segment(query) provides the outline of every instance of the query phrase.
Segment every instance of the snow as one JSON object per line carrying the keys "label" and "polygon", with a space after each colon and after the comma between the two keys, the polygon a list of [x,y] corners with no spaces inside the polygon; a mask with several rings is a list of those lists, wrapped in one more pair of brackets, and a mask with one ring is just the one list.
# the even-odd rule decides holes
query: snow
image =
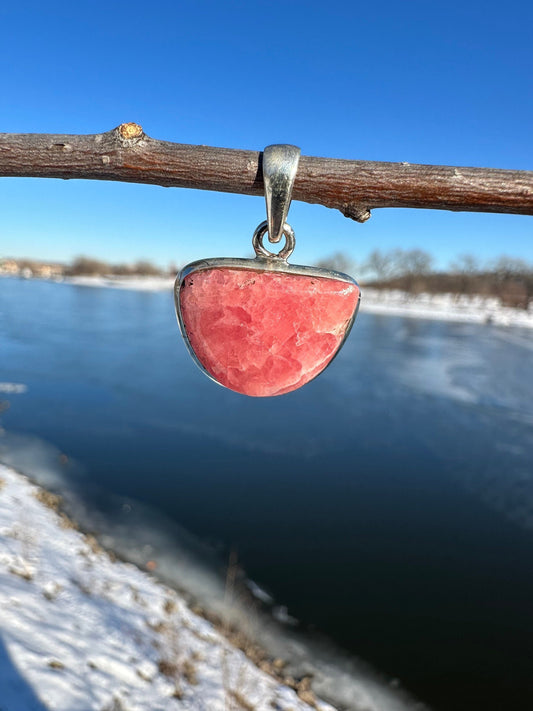
{"label": "snow", "polygon": [[163,291],[168,290],[172,293],[175,278],[159,277],[131,277],[111,276],[107,277],[85,276],[77,276],[75,277],[66,277],[62,281],[67,284],[71,284],[81,286],[114,288],[145,291]]}
{"label": "snow", "polygon": [[447,293],[441,294],[411,294],[396,290],[381,290],[363,287],[362,292],[360,311],[368,313],[403,316],[416,318],[490,324],[501,326],[512,326],[526,328],[533,328],[533,309],[531,305],[529,310],[504,307],[498,298],[478,295],[464,295]]}
{"label": "snow", "polygon": [[180,596],[131,564],[115,561],[91,538],[72,528],[68,519],[54,510],[55,499],[9,467],[0,464],[0,705],[10,711],[117,711],[164,710],[225,711],[230,708],[263,711],[301,711],[312,708],[334,711],[331,705],[316,700],[304,682],[297,692],[253,664],[242,652],[234,647],[209,621],[192,612]]}

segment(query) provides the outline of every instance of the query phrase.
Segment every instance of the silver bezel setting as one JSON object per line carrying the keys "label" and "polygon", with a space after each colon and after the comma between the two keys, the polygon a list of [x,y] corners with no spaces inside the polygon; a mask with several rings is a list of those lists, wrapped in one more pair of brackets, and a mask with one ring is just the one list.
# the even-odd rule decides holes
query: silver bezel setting
{"label": "silver bezel setting", "polygon": [[197,357],[195,352],[190,343],[181,313],[180,294],[183,281],[192,274],[209,269],[223,268],[243,270],[284,273],[324,279],[335,279],[357,287],[359,294],[354,312],[347,326],[343,337],[333,357],[327,365],[315,378],[323,372],[335,359],[342,348],[350,332],[359,310],[361,295],[359,284],[351,277],[344,273],[317,267],[288,264],[287,260],[277,257],[268,257],[258,256],[254,259],[236,258],[213,258],[198,260],[191,263],[182,268],[175,281],[174,290],[175,307],[179,328],[188,350],[193,360],[202,372],[214,382],[224,388],[228,389],[206,370]]}

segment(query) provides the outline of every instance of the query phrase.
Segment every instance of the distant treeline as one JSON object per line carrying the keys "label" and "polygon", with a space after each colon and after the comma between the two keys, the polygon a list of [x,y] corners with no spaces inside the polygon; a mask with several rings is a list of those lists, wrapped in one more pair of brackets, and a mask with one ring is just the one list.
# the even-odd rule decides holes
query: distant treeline
{"label": "distant treeline", "polygon": [[37,277],[45,275],[58,276],[161,276],[175,275],[177,271],[177,266],[171,265],[165,271],[147,260],[139,260],[131,264],[125,263],[114,264],[86,256],[78,256],[70,263],[46,262],[41,260],[26,258],[0,258],[0,272],[19,273],[23,272]]}
{"label": "distant treeline", "polygon": [[395,249],[388,251],[374,250],[364,262],[356,264],[340,252],[321,262],[321,266],[327,267],[356,274],[365,285],[382,289],[396,289],[413,293],[455,293],[469,295],[493,296],[499,298],[503,305],[527,309],[533,301],[533,265],[521,259],[503,256],[486,264],[472,255],[462,255],[454,260],[445,271],[434,271],[433,266],[433,257],[428,253],[420,249],[409,250]]}
{"label": "distant treeline", "polygon": [[167,276],[170,270],[164,270],[156,266],[148,260],[140,260],[131,264],[122,263],[118,264],[112,264],[92,258],[84,256],[80,256],[73,260],[71,264],[65,265],[64,272],[65,276],[105,276],[109,275],[124,276]]}
{"label": "distant treeline", "polygon": [[[435,271],[433,256],[424,250],[416,249],[411,250],[396,249],[388,251],[374,250],[365,261],[357,263],[341,252],[320,261],[319,266],[353,274],[365,285],[381,289],[396,289],[413,293],[450,293],[498,297],[504,305],[527,309],[533,302],[533,265],[521,259],[503,256],[486,264],[474,256],[466,254],[458,257],[445,270]],[[147,260],[140,260],[131,264],[114,264],[85,256],[76,257],[70,264],[49,263],[30,259],[0,259],[0,273],[51,278],[65,276],[138,276],[153,277],[175,276],[178,269],[174,264],[163,270]]]}

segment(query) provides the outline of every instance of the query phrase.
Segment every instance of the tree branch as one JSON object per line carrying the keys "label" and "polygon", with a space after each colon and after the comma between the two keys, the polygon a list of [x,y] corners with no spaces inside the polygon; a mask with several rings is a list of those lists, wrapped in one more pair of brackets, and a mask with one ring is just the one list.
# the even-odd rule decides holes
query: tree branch
{"label": "tree branch", "polygon": [[[91,135],[0,134],[0,177],[33,177],[93,179],[153,184],[169,187],[181,187],[256,195],[264,195],[260,152],[178,144],[153,139],[146,136],[138,124],[126,123],[106,133]],[[372,208],[399,207],[524,214],[533,215],[533,171],[525,171],[358,161],[301,156],[293,193],[294,199],[338,209],[347,217],[363,222],[369,217]]]}

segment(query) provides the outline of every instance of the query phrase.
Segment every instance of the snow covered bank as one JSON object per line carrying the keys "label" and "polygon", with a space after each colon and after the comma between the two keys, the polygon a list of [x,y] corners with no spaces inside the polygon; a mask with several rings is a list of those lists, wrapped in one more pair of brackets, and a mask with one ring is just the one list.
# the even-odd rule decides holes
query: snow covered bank
{"label": "snow covered bank", "polygon": [[[263,710],[300,711],[312,708],[329,711],[334,707],[316,700],[305,678],[291,687],[256,667],[241,651],[232,646],[208,621],[192,612],[177,594],[130,564],[113,561],[92,538],[76,531],[68,519],[56,511],[56,497],[35,486],[11,469],[0,464],[0,704],[10,711],[42,711],[49,709],[71,711],[146,711],[180,709],[214,711],[235,708]],[[272,663],[270,671],[283,670],[282,661]]]}
{"label": "snow covered bank", "polygon": [[[70,460],[66,477],[60,451],[51,445],[35,438],[3,431],[0,438],[0,459],[9,472],[22,471],[47,489],[63,492],[63,505],[86,530],[97,530],[99,539],[106,547],[137,566],[128,570],[155,570],[159,580],[182,592],[181,599],[194,609],[198,603],[208,619],[217,621],[216,628],[223,631],[222,637],[240,648],[246,636],[246,651],[258,666],[276,671],[279,681],[289,678],[300,680],[312,678],[312,691],[339,709],[354,711],[419,711],[426,707],[410,698],[399,686],[398,681],[385,678],[362,661],[347,655],[322,639],[303,634],[297,627],[277,624],[272,618],[286,617],[286,608],[279,607],[266,593],[238,572],[231,589],[213,566],[215,562],[201,544],[175,524],[163,520],[161,512],[154,512],[137,501],[130,500],[131,506],[122,498],[116,500],[107,492],[106,499],[113,511],[111,518],[87,507],[77,492],[80,474],[74,461]],[[12,513],[26,525],[30,517],[21,512],[27,508],[26,497],[36,506],[30,492],[19,497]],[[0,591],[2,587],[2,551],[6,544],[1,512],[2,496],[0,491]],[[2,597],[0,592],[0,691],[2,687]],[[58,535],[56,528],[43,528],[45,541]],[[272,666],[268,660],[285,660],[282,670]],[[94,563],[99,575],[107,580],[106,568]],[[76,558],[62,562],[66,569],[77,565]],[[39,518],[31,515],[31,529],[39,528]],[[264,603],[258,606],[242,586],[243,584],[254,597]],[[57,557],[70,546],[61,542]],[[75,581],[77,574],[73,569],[67,576]],[[14,707],[7,711],[25,711],[26,707]],[[224,711],[240,711],[235,704]],[[48,544],[39,557],[48,556]],[[186,708],[206,708],[199,703]],[[306,680],[299,693],[307,691]],[[160,610],[155,609],[151,617],[156,617]],[[0,470],[0,478],[7,478]],[[301,707],[289,706],[295,711]],[[253,709],[264,708],[256,704]],[[39,597],[39,589],[33,593]]]}
{"label": "snow covered bank", "polygon": [[163,291],[168,290],[172,291],[175,278],[161,277],[129,277],[111,276],[107,277],[78,276],[74,277],[65,277],[62,281],[66,283],[80,286],[103,287],[146,291]]}
{"label": "snow covered bank", "polygon": [[533,328],[533,307],[527,310],[511,308],[502,306],[498,298],[475,295],[470,296],[454,294],[411,294],[396,290],[381,290],[362,287],[361,312],[412,317],[417,318],[491,324],[501,326],[513,326],[525,328]]}

